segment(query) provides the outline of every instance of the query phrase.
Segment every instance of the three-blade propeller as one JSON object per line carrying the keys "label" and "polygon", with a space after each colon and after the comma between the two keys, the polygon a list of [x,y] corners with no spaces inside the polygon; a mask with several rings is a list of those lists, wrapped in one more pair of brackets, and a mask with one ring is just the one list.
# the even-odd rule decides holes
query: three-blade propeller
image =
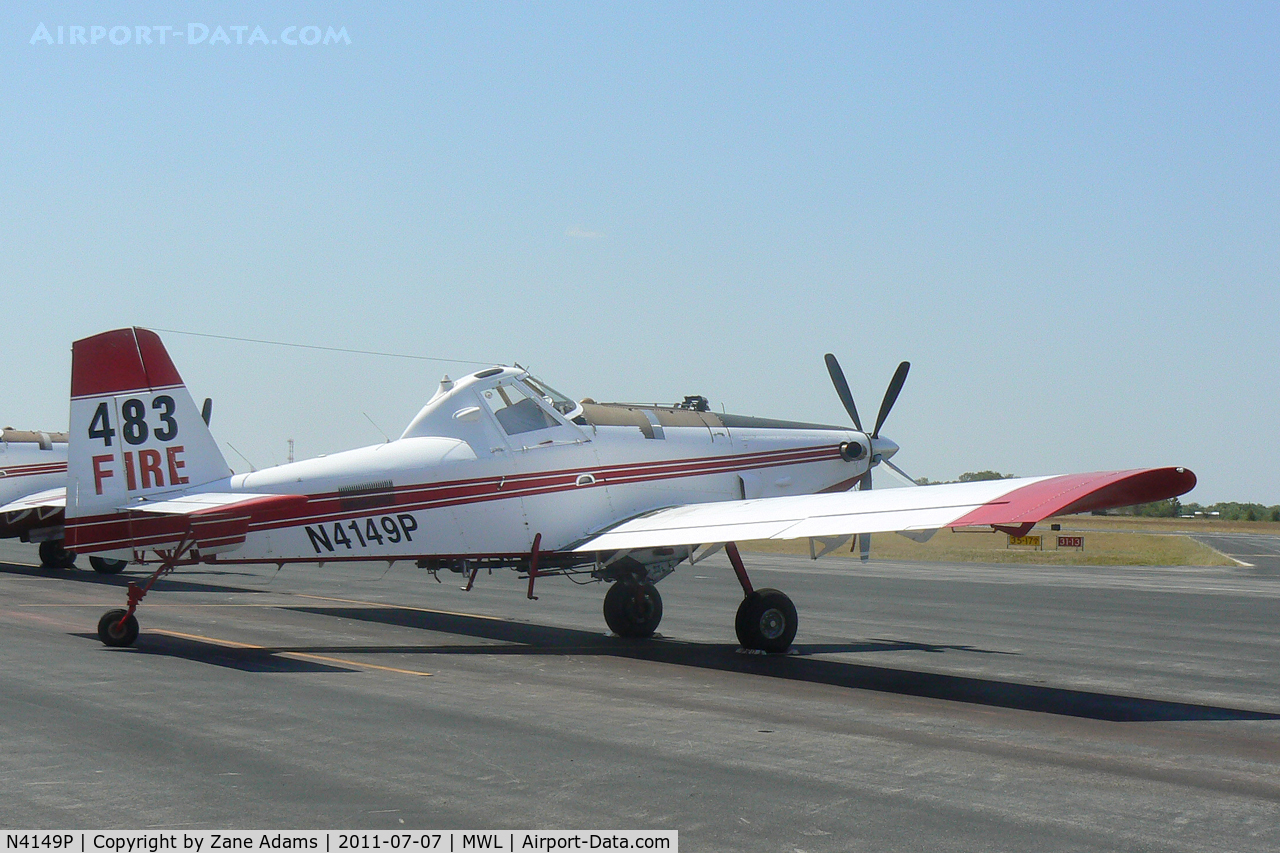
{"label": "three-blade propeller", "polygon": [[[887,388],[878,413],[874,428],[869,436],[872,442],[868,469],[859,479],[859,489],[863,491],[872,489],[872,468],[881,460],[876,457],[875,442],[886,419],[901,391],[910,368],[909,362],[903,361],[898,366]],[[864,432],[857,409],[846,379],[836,357],[830,353],[826,353],[825,359],[830,376],[841,401],[858,431]],[[861,560],[865,562],[869,559],[870,545],[870,533],[859,534],[858,542]],[[896,466],[892,466],[896,472],[902,473]]]}

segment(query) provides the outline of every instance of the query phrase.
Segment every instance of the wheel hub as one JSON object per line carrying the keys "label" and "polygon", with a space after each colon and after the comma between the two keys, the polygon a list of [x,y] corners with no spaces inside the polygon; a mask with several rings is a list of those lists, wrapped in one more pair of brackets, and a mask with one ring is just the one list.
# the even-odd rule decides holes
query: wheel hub
{"label": "wheel hub", "polygon": [[630,597],[625,613],[633,621],[638,624],[645,622],[653,615],[653,601],[642,591],[638,591],[634,596]]}
{"label": "wheel hub", "polygon": [[778,608],[770,608],[761,614],[759,622],[760,632],[764,638],[772,640],[782,635],[786,627],[786,617]]}

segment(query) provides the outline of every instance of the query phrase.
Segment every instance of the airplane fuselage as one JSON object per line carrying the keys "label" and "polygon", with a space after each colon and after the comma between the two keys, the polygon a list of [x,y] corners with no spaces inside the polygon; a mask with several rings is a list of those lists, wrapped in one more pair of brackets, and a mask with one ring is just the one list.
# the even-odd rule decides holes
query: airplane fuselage
{"label": "airplane fuselage", "polygon": [[307,513],[271,530],[254,531],[234,554],[235,559],[311,559],[401,556],[470,557],[528,555],[538,534],[542,551],[561,551],[614,523],[657,508],[692,503],[817,492],[850,483],[852,464],[840,457],[840,442],[854,440],[853,431],[775,431],[713,427],[667,427],[661,439],[647,439],[637,430],[621,426],[585,427],[578,442],[492,449],[485,459],[464,442],[436,437],[410,438],[236,477],[229,482],[232,492],[307,494]]}
{"label": "airplane fuselage", "polygon": [[[537,550],[578,564],[586,558],[566,553],[576,543],[642,513],[669,506],[848,489],[867,468],[870,439],[852,429],[743,418],[675,407],[585,404],[554,400],[519,368],[494,368],[445,384],[397,440],[190,486],[180,483],[195,465],[190,435],[199,428],[181,406],[173,410],[164,392],[137,392],[105,409],[135,413],[135,436],[146,436],[134,449],[107,432],[108,416],[73,408],[73,419],[103,444],[77,486],[81,500],[90,491],[114,490],[111,512],[78,518],[73,543],[78,548],[136,561],[155,559],[154,551],[173,546],[187,525],[186,518],[146,513],[179,484],[183,492],[298,497],[253,518],[241,540],[224,549],[209,538],[195,558],[225,562],[427,559],[438,561],[469,559],[514,560]],[[842,454],[842,445],[860,447],[852,461]]]}

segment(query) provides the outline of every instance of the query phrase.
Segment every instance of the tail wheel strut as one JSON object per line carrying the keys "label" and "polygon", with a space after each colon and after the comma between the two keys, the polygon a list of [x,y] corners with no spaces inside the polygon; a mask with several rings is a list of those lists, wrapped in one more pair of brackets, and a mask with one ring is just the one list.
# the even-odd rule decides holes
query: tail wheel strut
{"label": "tail wheel strut", "polygon": [[157,580],[173,571],[180,561],[191,552],[195,544],[193,540],[185,539],[168,554],[164,556],[160,565],[141,586],[131,580],[127,585],[127,609],[112,609],[103,614],[98,624],[98,634],[101,641],[106,645],[114,647],[125,647],[133,645],[139,633],[138,622],[134,614],[138,606]]}

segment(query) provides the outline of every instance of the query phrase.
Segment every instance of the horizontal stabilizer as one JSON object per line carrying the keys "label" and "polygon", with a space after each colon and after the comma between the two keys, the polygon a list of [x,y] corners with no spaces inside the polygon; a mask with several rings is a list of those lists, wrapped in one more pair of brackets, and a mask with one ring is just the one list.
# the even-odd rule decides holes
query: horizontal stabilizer
{"label": "horizontal stabilizer", "polygon": [[186,537],[193,541],[196,549],[203,555],[233,550],[244,542],[250,525],[254,521],[289,512],[307,501],[306,496],[233,493],[205,493],[187,495],[163,501],[138,505],[129,508],[131,512],[170,517],[186,517]]}
{"label": "horizontal stabilizer", "polygon": [[78,546],[82,538],[95,550],[146,549],[167,549],[191,543],[202,556],[234,549],[243,543],[251,523],[268,522],[297,513],[307,502],[306,496],[244,493],[195,493],[158,501],[143,501],[118,508],[115,514],[83,523],[72,531],[80,538],[71,542]]}
{"label": "horizontal stabilizer", "polygon": [[120,511],[143,512],[161,515],[190,515],[215,512],[219,510],[230,510],[235,508],[248,509],[249,505],[263,506],[277,503],[282,500],[292,503],[299,499],[306,500],[300,496],[246,493],[199,493],[184,495],[166,500],[142,503],[120,507]]}

